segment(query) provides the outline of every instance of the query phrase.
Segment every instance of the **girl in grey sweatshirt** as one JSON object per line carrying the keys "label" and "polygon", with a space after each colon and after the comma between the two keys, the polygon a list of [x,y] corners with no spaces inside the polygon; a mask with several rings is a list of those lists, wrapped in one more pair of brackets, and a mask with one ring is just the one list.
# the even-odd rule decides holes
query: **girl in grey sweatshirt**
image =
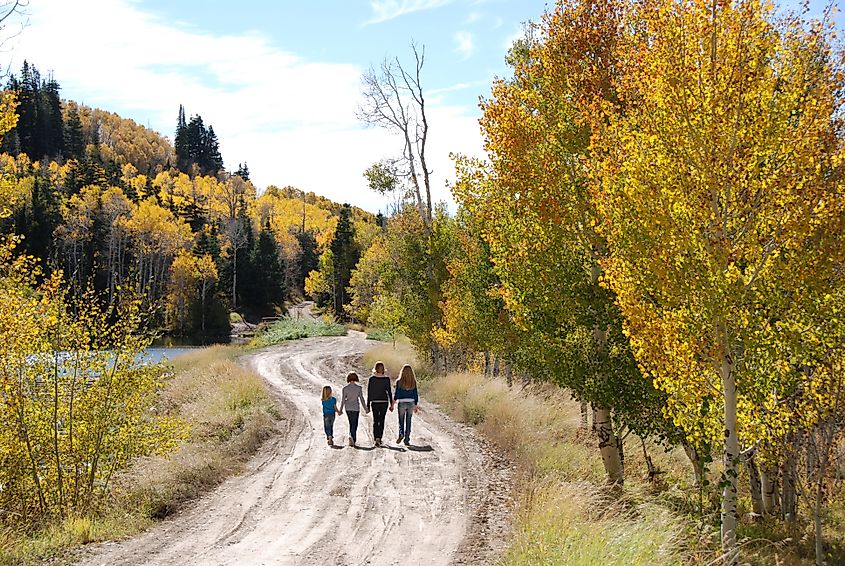
{"label": "girl in grey sweatshirt", "polygon": [[347,376],[347,385],[343,388],[342,392],[340,414],[345,410],[349,421],[349,445],[355,447],[357,440],[357,429],[361,406],[364,406],[366,412],[370,413],[364,400],[362,387],[358,384],[359,378],[355,372],[350,372]]}

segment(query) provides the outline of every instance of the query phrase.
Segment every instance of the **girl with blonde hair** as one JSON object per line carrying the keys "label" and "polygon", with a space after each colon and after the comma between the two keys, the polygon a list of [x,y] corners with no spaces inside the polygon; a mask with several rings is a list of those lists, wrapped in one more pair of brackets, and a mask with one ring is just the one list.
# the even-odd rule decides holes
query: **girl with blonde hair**
{"label": "girl with blonde hair", "polygon": [[327,439],[327,444],[331,447],[333,444],[333,427],[336,414],[341,414],[341,413],[337,406],[337,399],[332,394],[332,388],[327,385],[322,388],[322,393],[321,397],[323,413],[324,428]]}
{"label": "girl with blonde hair", "polygon": [[399,435],[397,440],[397,444],[404,442],[405,446],[410,446],[411,423],[413,414],[419,411],[419,398],[415,374],[411,366],[406,364],[402,367],[399,377],[396,382],[394,400],[398,403]]}

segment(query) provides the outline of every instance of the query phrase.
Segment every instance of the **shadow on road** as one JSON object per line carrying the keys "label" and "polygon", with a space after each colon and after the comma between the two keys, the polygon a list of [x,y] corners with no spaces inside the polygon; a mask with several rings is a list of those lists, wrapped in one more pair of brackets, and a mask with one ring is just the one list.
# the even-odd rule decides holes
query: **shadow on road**
{"label": "shadow on road", "polygon": [[375,449],[376,448],[372,446],[366,447],[358,445],[356,445],[353,447],[357,450],[367,451],[371,451]]}
{"label": "shadow on road", "polygon": [[410,451],[421,452],[430,452],[434,451],[433,447],[430,445],[425,445],[419,446],[413,445],[409,445],[405,447]]}

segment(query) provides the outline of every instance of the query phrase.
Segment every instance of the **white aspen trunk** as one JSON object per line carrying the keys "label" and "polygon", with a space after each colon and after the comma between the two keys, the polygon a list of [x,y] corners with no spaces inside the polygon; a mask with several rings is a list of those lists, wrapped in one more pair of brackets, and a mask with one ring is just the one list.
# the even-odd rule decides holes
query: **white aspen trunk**
{"label": "white aspen trunk", "polygon": [[701,457],[695,448],[684,442],[683,448],[693,467],[694,475],[694,487],[698,488],[702,486],[705,478],[705,473],[704,464],[702,461]]}
{"label": "white aspen trunk", "polygon": [[769,515],[774,514],[776,507],[775,495],[777,488],[776,473],[764,467],[761,471],[761,479],[762,501],[764,513]]}
{"label": "white aspen trunk", "polygon": [[761,516],[765,514],[765,509],[763,504],[762,489],[762,483],[760,473],[756,462],[756,458],[753,454],[746,462],[749,478],[749,486],[752,503],[752,510],[755,515]]}
{"label": "white aspen trunk", "polygon": [[596,432],[599,440],[599,448],[608,478],[609,483],[620,485],[624,483],[624,472],[620,448],[621,444],[619,440],[613,431],[611,413],[609,409],[601,407],[595,407],[595,414],[597,419],[595,424],[596,428]]}
{"label": "white aspen trunk", "polygon": [[483,374],[488,377],[491,373],[491,356],[489,351],[484,351],[484,365]]}
{"label": "white aspen trunk", "polygon": [[494,377],[498,377],[500,374],[500,358],[498,354],[494,354],[493,365],[492,371]]}
{"label": "white aspen trunk", "polygon": [[720,371],[724,395],[724,465],[725,483],[722,496],[721,531],[723,564],[733,566],[738,563],[738,550],[736,544],[736,535],[737,519],[736,515],[737,485],[737,463],[739,454],[737,432],[737,399],[735,377],[730,359],[726,352],[721,361]]}

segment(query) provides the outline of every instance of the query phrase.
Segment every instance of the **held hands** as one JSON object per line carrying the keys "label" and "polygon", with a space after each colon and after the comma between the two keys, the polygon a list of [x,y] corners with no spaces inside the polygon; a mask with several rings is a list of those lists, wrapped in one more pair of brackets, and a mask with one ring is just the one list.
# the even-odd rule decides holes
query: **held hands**
{"label": "held hands", "polygon": [[415,414],[419,412],[419,406],[415,406],[414,408],[414,412]]}
{"label": "held hands", "polygon": [[395,403],[391,402],[389,408],[389,409],[392,413],[394,409],[394,404]]}

